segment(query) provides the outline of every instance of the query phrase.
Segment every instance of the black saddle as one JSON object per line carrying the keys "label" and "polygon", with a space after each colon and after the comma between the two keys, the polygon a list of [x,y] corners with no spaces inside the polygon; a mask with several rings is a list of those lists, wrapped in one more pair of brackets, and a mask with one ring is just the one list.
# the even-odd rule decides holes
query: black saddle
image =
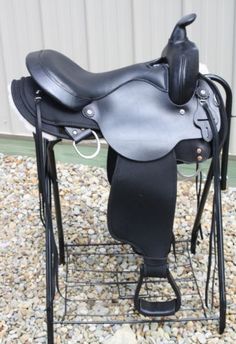
{"label": "black saddle", "polygon": [[[84,139],[91,139],[93,131],[106,139],[109,146],[107,170],[111,188],[108,206],[108,227],[111,234],[117,240],[130,244],[137,253],[143,256],[144,262],[140,271],[140,278],[134,299],[136,308],[141,314],[155,316],[172,315],[180,308],[181,302],[180,292],[168,268],[168,254],[174,244],[173,224],[175,211],[177,176],[177,164],[185,162],[198,164],[214,155],[214,138],[219,135],[219,145],[223,144],[227,129],[222,99],[216,87],[210,79],[200,74],[198,69],[199,65],[198,50],[195,44],[187,39],[186,26],[192,23],[196,17],[195,13],[182,18],[176,25],[167,45],[159,59],[103,73],[93,73],[86,71],[61,53],[51,50],[44,50],[30,53],[26,59],[27,68],[31,76],[13,81],[11,89],[14,102],[21,115],[39,131],[45,132],[60,138],[70,139],[77,143]],[[141,298],[139,294],[142,283],[145,277],[157,277],[166,278],[172,286],[175,295],[171,300],[151,302]]]}

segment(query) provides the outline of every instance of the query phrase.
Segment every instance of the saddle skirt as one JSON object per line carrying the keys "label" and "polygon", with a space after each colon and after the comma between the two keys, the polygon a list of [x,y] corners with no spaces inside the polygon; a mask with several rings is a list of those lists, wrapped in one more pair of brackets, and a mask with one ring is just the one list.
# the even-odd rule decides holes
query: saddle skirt
{"label": "saddle skirt", "polygon": [[[200,147],[202,151],[204,160],[209,157],[209,148],[206,143],[212,140],[211,128],[201,104],[201,91],[205,94],[219,131],[221,124],[219,106],[213,92],[205,80],[199,78],[195,93],[187,103],[180,106],[175,104],[170,100],[168,90],[168,66],[164,64],[157,64],[151,67],[154,83],[150,79],[138,78],[128,80],[106,95],[95,100],[78,110],[72,109],[60,103],[50,96],[47,91],[40,86],[33,80],[34,76],[12,81],[11,90],[14,102],[19,112],[23,114],[27,121],[34,126],[36,117],[35,102],[36,91],[41,90],[42,100],[41,107],[43,126],[44,131],[59,138],[71,139],[64,127],[92,129],[98,131],[106,140],[113,149],[124,157],[139,161],[149,161],[158,159],[167,154],[176,146],[179,151],[178,144],[184,145],[184,141],[190,140],[190,145],[186,146],[186,157],[183,161],[192,162],[196,158],[195,150]],[[203,138],[205,142],[199,140]]]}

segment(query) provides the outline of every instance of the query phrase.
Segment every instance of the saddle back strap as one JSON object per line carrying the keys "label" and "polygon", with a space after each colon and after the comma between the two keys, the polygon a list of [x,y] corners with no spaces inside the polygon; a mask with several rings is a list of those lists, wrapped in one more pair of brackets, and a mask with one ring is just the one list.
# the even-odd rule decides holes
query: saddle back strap
{"label": "saddle back strap", "polygon": [[[115,163],[114,173],[111,177],[111,188],[108,206],[108,227],[111,235],[116,239],[125,243],[132,245],[133,249],[144,257],[144,265],[141,269],[140,279],[136,290],[135,301],[135,306],[138,311],[146,315],[167,315],[174,314],[180,305],[180,295],[177,286],[172,283],[172,279],[168,268],[167,257],[170,250],[173,239],[173,224],[175,211],[177,175],[176,170],[176,158],[173,149],[169,154],[157,160],[144,163],[127,159],[118,154]],[[139,294],[142,283],[144,277],[152,277],[167,278],[176,294],[176,298],[171,302],[152,302],[140,299]]]}

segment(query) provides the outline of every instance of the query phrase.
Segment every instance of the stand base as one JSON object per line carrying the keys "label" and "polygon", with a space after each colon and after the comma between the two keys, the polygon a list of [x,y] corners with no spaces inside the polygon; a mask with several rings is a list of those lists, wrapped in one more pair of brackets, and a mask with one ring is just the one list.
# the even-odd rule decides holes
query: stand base
{"label": "stand base", "polygon": [[[139,314],[134,310],[133,299],[135,289],[139,276],[138,266],[142,263],[140,257],[133,252],[129,246],[113,242],[101,244],[65,245],[66,265],[60,268],[59,281],[62,298],[58,294],[54,302],[54,324],[110,324],[166,322],[207,321],[212,320],[219,321],[219,315],[217,315],[218,303],[217,297],[218,293],[217,284],[212,295],[215,304],[207,308],[204,304],[205,280],[202,279],[203,271],[196,267],[194,261],[195,257],[190,254],[190,242],[186,240],[177,240],[176,245],[176,260],[172,252],[169,257],[170,269],[181,291],[182,297],[182,307],[174,316],[162,317],[146,317]],[[160,300],[174,297],[173,292],[167,283],[161,279],[159,284],[157,278],[149,278],[141,291],[142,297],[148,300]]]}

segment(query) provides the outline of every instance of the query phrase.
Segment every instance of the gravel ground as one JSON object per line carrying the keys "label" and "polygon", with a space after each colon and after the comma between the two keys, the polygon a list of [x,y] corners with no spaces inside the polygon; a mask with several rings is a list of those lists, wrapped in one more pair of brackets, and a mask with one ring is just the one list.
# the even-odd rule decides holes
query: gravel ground
{"label": "gravel ground", "polygon": [[[0,244],[0,343],[8,344],[17,343],[46,343],[45,306],[44,245],[44,230],[40,222],[38,214],[38,195],[35,159],[20,156],[14,157],[0,154],[0,227],[1,231]],[[131,325],[109,325],[57,326],[55,330],[55,343],[87,343],[91,344],[100,343],[110,344],[127,343],[132,344],[179,343],[234,343],[236,339],[236,322],[235,315],[236,293],[236,251],[235,210],[236,192],[232,188],[223,193],[223,203],[225,238],[225,250],[228,302],[231,306],[227,321],[227,327],[224,334],[220,336],[217,332],[217,324],[213,322],[161,323]],[[106,179],[106,175],[103,169],[81,165],[63,164],[58,164],[58,173],[63,212],[64,229],[67,241],[81,244],[88,241],[102,243],[109,238],[106,227],[106,207],[109,188]],[[175,225],[175,232],[182,236],[189,235],[195,211],[194,186],[191,182],[180,182]],[[207,255],[200,252],[208,247],[207,233],[201,245],[201,249],[194,259],[193,264],[198,269],[197,280],[204,282],[206,278],[202,272],[207,263]],[[209,202],[206,207],[203,230],[208,233],[209,229],[211,206]],[[88,259],[86,263],[96,266],[97,260]],[[65,273],[64,269],[60,268],[61,274]],[[60,299],[57,294],[56,301]],[[182,274],[183,270],[176,273]],[[80,228],[80,236],[77,235]]]}

